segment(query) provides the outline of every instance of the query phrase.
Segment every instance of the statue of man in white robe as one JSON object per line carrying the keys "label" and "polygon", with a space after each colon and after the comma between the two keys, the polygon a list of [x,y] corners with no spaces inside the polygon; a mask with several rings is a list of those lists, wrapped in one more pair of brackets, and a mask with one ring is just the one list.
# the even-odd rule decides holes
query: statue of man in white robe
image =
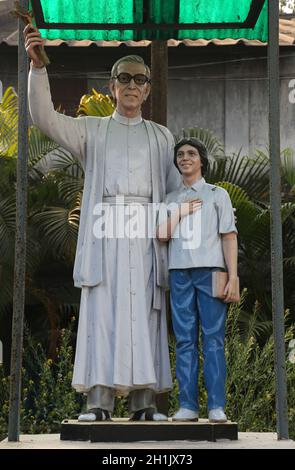
{"label": "statue of man in white robe", "polygon": [[36,51],[36,46],[43,46],[43,41],[38,30],[29,25],[24,30],[26,51],[31,60],[29,80],[29,105],[33,123],[47,135],[78,158],[84,168],[85,180],[74,272],[75,285],[81,288],[81,300],[74,372],[72,385],[78,392],[87,393],[87,411],[79,416],[79,421],[110,420],[116,395],[129,395],[129,411],[133,419],[148,420],[166,420],[166,416],[157,412],[155,398],[157,393],[163,393],[171,389],[171,380],[166,319],[165,290],[167,286],[167,270],[166,247],[153,237],[129,237],[125,230],[124,236],[98,237],[95,228],[98,218],[98,209],[102,203],[114,210],[119,196],[125,209],[139,203],[143,208],[146,220],[151,203],[157,204],[162,201],[166,194],[178,186],[180,178],[173,162],[174,139],[168,129],[150,121],[142,120],[141,107],[150,92],[150,71],[140,56],[126,56],[116,62],[112,69],[109,86],[116,103],[116,109],[112,116],[105,118],[90,117],[74,118],[66,116],[55,111],[52,104],[47,73]]}

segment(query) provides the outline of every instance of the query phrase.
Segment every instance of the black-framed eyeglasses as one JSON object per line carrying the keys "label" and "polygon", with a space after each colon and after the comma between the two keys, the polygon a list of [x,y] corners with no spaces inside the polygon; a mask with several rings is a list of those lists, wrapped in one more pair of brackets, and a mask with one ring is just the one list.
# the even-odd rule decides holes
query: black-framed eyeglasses
{"label": "black-framed eyeglasses", "polygon": [[118,75],[111,78],[116,79],[122,84],[128,84],[133,79],[136,85],[144,85],[147,83],[151,83],[151,82],[150,78],[143,74],[138,74],[132,75],[128,73],[123,72]]}

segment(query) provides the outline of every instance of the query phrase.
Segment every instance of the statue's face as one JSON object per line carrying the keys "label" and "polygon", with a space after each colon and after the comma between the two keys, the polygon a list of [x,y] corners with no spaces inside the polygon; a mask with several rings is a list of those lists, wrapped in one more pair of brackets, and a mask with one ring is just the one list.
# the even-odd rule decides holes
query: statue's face
{"label": "statue's face", "polygon": [[[133,79],[128,83],[120,83],[118,79],[113,79],[110,83],[110,89],[113,96],[116,99],[118,112],[122,115],[127,115],[131,113],[135,115],[140,113],[142,103],[146,100],[150,92],[150,84],[147,82],[142,85],[136,84]],[[127,73],[133,76],[137,74],[146,75],[146,70],[144,65],[139,63],[133,63],[123,62],[118,65],[117,76],[118,76],[122,73]]]}
{"label": "statue's face", "polygon": [[202,168],[201,158],[197,149],[191,145],[185,144],[178,149],[177,154],[177,163],[178,167],[183,175],[188,176],[198,175],[201,174],[201,166]]}

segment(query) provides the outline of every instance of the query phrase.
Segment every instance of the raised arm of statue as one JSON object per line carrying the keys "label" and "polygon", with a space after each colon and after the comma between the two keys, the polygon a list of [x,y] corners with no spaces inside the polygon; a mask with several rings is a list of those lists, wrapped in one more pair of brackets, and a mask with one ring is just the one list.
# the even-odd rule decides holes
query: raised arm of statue
{"label": "raised arm of statue", "polygon": [[47,73],[46,69],[41,62],[36,52],[36,46],[43,46],[43,40],[37,28],[28,24],[24,30],[25,46],[28,56],[31,60],[31,69],[29,75],[28,89],[29,107],[33,123],[38,127],[49,137],[78,158],[85,167],[86,145],[86,133],[87,135],[86,124],[87,118],[74,118],[55,111],[52,101]]}

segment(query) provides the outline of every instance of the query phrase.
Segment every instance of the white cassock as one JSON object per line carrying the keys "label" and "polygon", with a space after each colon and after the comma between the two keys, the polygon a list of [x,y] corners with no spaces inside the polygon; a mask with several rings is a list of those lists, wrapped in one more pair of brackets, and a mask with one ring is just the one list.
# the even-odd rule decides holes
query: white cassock
{"label": "white cassock", "polygon": [[[103,238],[103,281],[95,287],[82,287],[76,355],[73,384],[77,391],[88,391],[92,386],[99,385],[115,388],[118,394],[140,388],[151,388],[158,392],[171,389],[171,380],[168,349],[164,290],[161,310],[152,309],[153,291],[153,244],[151,238],[126,238]],[[105,202],[110,201],[107,197],[121,195],[138,198],[143,207],[147,209],[145,202],[151,201],[152,189],[150,154],[148,138],[141,116],[130,120],[115,112],[111,121],[107,135],[105,176],[103,193]]]}

